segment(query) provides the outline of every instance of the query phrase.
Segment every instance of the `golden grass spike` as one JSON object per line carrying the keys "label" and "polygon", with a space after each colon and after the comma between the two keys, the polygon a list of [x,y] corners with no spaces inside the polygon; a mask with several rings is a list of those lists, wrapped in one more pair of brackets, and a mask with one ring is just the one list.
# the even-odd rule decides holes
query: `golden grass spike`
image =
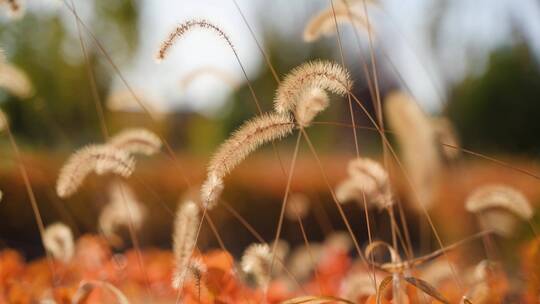
{"label": "golden grass spike", "polygon": [[351,90],[352,84],[348,71],[340,65],[329,61],[316,60],[308,62],[296,67],[287,75],[278,88],[274,100],[274,109],[279,113],[285,114],[295,110],[300,99],[306,92],[314,88],[326,90],[339,95],[344,95]]}
{"label": "golden grass spike", "polygon": [[88,174],[94,172],[100,175],[108,173],[113,173],[123,177],[129,177],[135,169],[135,162],[133,158],[125,152],[106,145],[88,145],[78,150],[70,156],[61,169],[57,180],[56,189],[57,195],[63,198],[69,197],[77,191],[84,181]]}
{"label": "golden grass spike", "polygon": [[108,141],[108,145],[112,146],[117,149],[122,150],[130,154],[135,154],[152,155],[156,153],[161,149],[162,143],[159,137],[150,131],[142,128],[130,128],[125,130],[124,130],[114,136]]}
{"label": "golden grass spike", "polygon": [[480,187],[470,194],[466,201],[465,206],[468,211],[478,215],[481,224],[483,228],[495,231],[499,235],[507,237],[512,235],[518,223],[518,219],[529,220],[533,214],[533,210],[527,198],[518,190],[510,186],[497,184],[491,184]]}
{"label": "golden grass spike", "polygon": [[242,270],[246,273],[253,275],[255,282],[259,288],[263,288],[269,283],[270,279],[270,265],[272,257],[269,246],[266,244],[260,244],[256,243],[251,245],[245,250],[241,260],[241,264]]}
{"label": "golden grass spike", "polygon": [[301,193],[291,193],[289,196],[285,211],[285,216],[288,220],[297,222],[298,218],[303,219],[307,216],[310,211],[311,203],[309,199],[305,194]]}
{"label": "golden grass spike", "polygon": [[43,237],[43,242],[46,250],[50,252],[55,259],[59,260],[64,263],[68,263],[72,258],[74,254],[75,249],[73,235],[71,230],[68,226],[61,222],[57,222],[48,226],[45,230]]}
{"label": "golden grass spike", "polygon": [[235,48],[227,34],[217,26],[204,19],[200,20],[188,20],[183,23],[179,25],[169,34],[168,38],[163,41],[156,55],[156,60],[159,62],[163,60],[166,56],[170,48],[174,45],[175,41],[181,38],[188,32],[195,28],[208,29],[214,31],[219,37],[223,38],[230,47],[234,50]]}
{"label": "golden grass spike", "polygon": [[438,186],[440,167],[441,167],[438,146],[436,143],[435,133],[429,119],[411,97],[404,93],[400,92],[392,92],[386,97],[385,108],[386,116],[399,142],[402,157],[408,177],[409,177],[412,189],[409,192],[409,198],[415,208],[422,211],[422,205],[429,209],[433,202],[433,195]]}
{"label": "golden grass spike", "polygon": [[355,303],[348,300],[335,297],[331,296],[300,296],[295,298],[287,300],[281,302],[281,304],[319,304],[334,303],[338,303],[355,304]]}
{"label": "golden grass spike", "polygon": [[[444,117],[436,117],[431,119],[431,123],[435,134],[436,141],[439,146],[441,150],[441,154],[448,160],[453,160],[459,157],[460,153],[460,143],[459,138],[455,129],[452,123],[448,118]],[[442,144],[451,145],[452,147],[445,146]]]}
{"label": "golden grass spike", "polygon": [[93,280],[83,280],[79,286],[72,299],[72,304],[86,303],[86,301],[92,291],[97,288],[102,288],[107,290],[113,294],[116,298],[118,304],[128,304],[130,303],[126,296],[116,287],[110,283],[105,281]]}
{"label": "golden grass spike", "polygon": [[175,268],[173,274],[172,286],[177,289],[181,287],[187,273],[190,260],[195,247],[200,218],[200,213],[198,205],[191,201],[185,201],[179,208],[176,214],[174,225],[173,240],[173,247],[175,262]]}
{"label": "golden grass spike", "polygon": [[319,88],[312,88],[305,91],[305,93],[300,97],[294,113],[297,123],[302,127],[308,127],[311,123],[317,114],[325,110],[329,105],[329,98],[326,92]]}
{"label": "golden grass spike", "polygon": [[384,168],[377,162],[368,158],[357,158],[349,162],[348,167],[348,171],[349,177],[336,186],[336,195],[339,202],[344,203],[353,200],[357,202],[361,208],[364,208],[364,197],[367,201],[369,205],[375,206],[379,209],[384,209],[392,206],[394,202],[389,178],[388,174]]}
{"label": "golden grass spike", "polygon": [[10,94],[19,98],[24,99],[31,97],[33,95],[34,91],[32,84],[30,80],[25,72],[19,68],[11,64],[7,63],[0,63],[0,88],[2,88]]}
{"label": "golden grass spike", "polygon": [[98,222],[100,229],[109,242],[116,247],[120,247],[123,245],[123,241],[117,231],[119,227],[123,226],[127,227],[131,224],[135,230],[139,230],[142,226],[146,213],[144,206],[139,202],[131,188],[126,183],[119,181],[114,181],[109,188],[109,202],[103,209],[99,215]]}
{"label": "golden grass spike", "polygon": [[405,281],[419,289],[433,298],[437,300],[442,303],[449,304],[450,302],[438,291],[432,285],[425,281],[417,278],[411,277],[404,277]]}
{"label": "golden grass spike", "polygon": [[199,77],[207,75],[211,75],[217,78],[227,84],[232,88],[235,89],[240,86],[240,81],[233,75],[227,71],[217,67],[213,66],[205,66],[193,70],[186,74],[180,81],[180,87],[185,90],[189,85]]}
{"label": "golden grass spike", "polygon": [[387,276],[381,281],[378,287],[377,292],[376,300],[376,304],[381,304],[381,302],[383,295],[384,292],[388,286],[393,280],[393,277],[391,276]]}
{"label": "golden grass spike", "polygon": [[323,36],[329,36],[335,34],[336,30],[336,26],[335,22],[342,23],[350,23],[355,27],[366,32],[367,33],[369,29],[368,23],[363,12],[359,10],[350,10],[344,5],[335,5],[333,10],[330,6],[310,19],[308,23],[304,29],[303,36],[304,41],[311,42],[318,40]]}
{"label": "golden grass spike", "polygon": [[264,114],[246,122],[225,141],[217,150],[210,161],[208,168],[207,178],[201,189],[201,200],[206,208],[212,208],[216,204],[223,187],[223,179],[229,172],[246,158],[251,153],[265,143],[284,137],[292,132],[294,125],[289,116],[275,113]]}
{"label": "golden grass spike", "polygon": [[7,116],[0,108],[0,132],[1,132],[7,129],[9,125],[9,121]]}

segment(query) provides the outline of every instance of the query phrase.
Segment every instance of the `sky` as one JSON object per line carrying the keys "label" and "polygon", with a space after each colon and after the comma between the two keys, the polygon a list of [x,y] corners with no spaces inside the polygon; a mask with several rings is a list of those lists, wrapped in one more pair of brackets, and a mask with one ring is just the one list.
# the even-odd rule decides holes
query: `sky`
{"label": "sky", "polygon": [[[540,59],[540,1],[534,0],[380,0],[376,6],[369,6],[368,12],[374,25],[376,35],[375,48],[379,56],[378,61],[382,68],[393,74],[399,73],[418,102],[426,111],[437,112],[443,107],[447,90],[468,75],[481,73],[485,67],[489,54],[493,49],[518,42],[517,32],[530,44],[536,56]],[[188,109],[211,115],[218,112],[233,89],[230,85],[215,77],[207,76],[199,78],[186,88],[179,86],[180,80],[195,69],[210,66],[219,68],[241,83],[246,81],[231,49],[211,31],[198,31],[187,35],[175,45],[165,60],[160,63],[156,62],[155,55],[160,43],[179,23],[192,18],[206,19],[220,26],[229,36],[250,79],[255,78],[264,66],[264,61],[254,41],[234,5],[233,0],[138,0],[137,4],[139,12],[139,44],[133,58],[124,62],[121,67],[131,85],[146,92],[159,108],[184,110]],[[263,46],[265,42],[261,34],[264,27],[271,27],[276,34],[302,39],[302,31],[309,17],[329,6],[330,0],[274,0],[270,2],[261,0],[236,0]],[[44,9],[44,4],[53,0],[40,0],[32,3],[29,8],[44,14],[59,13],[74,35],[76,35],[73,18],[62,6]],[[342,34],[347,58],[352,62],[358,49],[354,43],[351,31],[344,30]],[[76,1],[77,7],[84,21],[93,20],[91,1]],[[435,21],[441,24],[435,35],[431,32],[431,26]],[[336,43],[335,36],[316,43]],[[337,52],[324,59],[340,60]],[[116,79],[112,88],[120,87],[121,83]],[[111,28],[111,39],[119,39]],[[113,3],[127,0],[109,0]]]}

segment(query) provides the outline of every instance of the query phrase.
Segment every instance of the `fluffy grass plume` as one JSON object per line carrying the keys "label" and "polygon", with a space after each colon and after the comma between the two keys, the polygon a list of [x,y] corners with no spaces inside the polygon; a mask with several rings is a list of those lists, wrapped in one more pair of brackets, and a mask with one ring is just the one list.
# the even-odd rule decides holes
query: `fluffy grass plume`
{"label": "fluffy grass plume", "polygon": [[390,182],[388,174],[384,168],[377,162],[368,158],[358,158],[350,161],[348,165],[348,178],[341,182],[336,188],[336,195],[339,202],[344,203],[350,201],[355,201],[363,208],[365,199],[368,205],[375,206],[379,209],[384,209],[389,207],[393,204],[393,200]]}
{"label": "fluffy grass plume", "polygon": [[411,97],[402,92],[394,91],[387,96],[385,102],[385,113],[391,128],[392,128],[400,146],[401,157],[411,184],[412,189],[409,192],[409,200],[413,203],[412,206],[418,210],[422,210],[422,205],[427,208],[430,208],[433,202],[433,195],[438,186],[441,163],[439,152],[439,147],[436,141],[436,135],[432,127],[430,120]]}
{"label": "fluffy grass plume", "polygon": [[27,75],[24,71],[17,67],[9,63],[4,62],[0,64],[0,88],[2,88],[12,95],[22,99],[25,99],[33,95],[34,90],[31,82]]}
{"label": "fluffy grass plume", "polygon": [[208,208],[212,208],[215,204],[223,187],[223,178],[252,152],[265,143],[284,137],[292,132],[294,125],[289,116],[275,113],[270,113],[259,116],[245,123],[226,140],[218,149],[210,161],[208,168],[207,178],[201,189],[201,198],[204,205]]}
{"label": "fluffy grass plume", "polygon": [[272,257],[269,246],[266,244],[252,244],[245,250],[241,260],[241,266],[243,271],[253,276],[255,280],[256,285],[260,288],[264,287],[269,281],[270,277],[270,272],[269,274],[271,259]]}
{"label": "fluffy grass plume", "polygon": [[324,90],[317,88],[313,88],[306,91],[303,96],[301,96],[299,100],[294,113],[296,121],[302,127],[308,127],[316,116],[319,113],[325,110],[329,105],[329,98],[327,94]]}
{"label": "fluffy grass plume", "polygon": [[518,190],[506,185],[493,184],[480,187],[473,192],[467,199],[465,205],[467,210],[478,215],[481,225],[485,229],[489,229],[493,230],[500,235],[508,237],[512,235],[519,220],[529,220],[533,214],[532,208],[527,198]]}
{"label": "fluffy grass plume", "polygon": [[279,113],[287,113],[295,110],[300,99],[308,91],[314,88],[318,88],[322,90],[327,90],[339,95],[344,95],[351,89],[352,85],[348,71],[340,65],[329,61],[316,60],[305,63],[293,69],[284,79],[278,88],[274,100],[274,109]]}
{"label": "fluffy grass plume", "polygon": [[122,226],[127,227],[131,222],[131,224],[135,230],[139,230],[143,223],[145,217],[146,211],[144,207],[137,199],[133,191],[126,183],[119,181],[114,181],[109,188],[109,203],[104,207],[99,216],[98,223],[101,231],[110,242],[114,246],[118,247],[123,245],[123,241],[117,232],[118,228]]}
{"label": "fluffy grass plume", "polygon": [[162,43],[156,55],[156,60],[159,62],[163,60],[166,56],[168,52],[177,40],[181,38],[188,32],[196,28],[207,29],[215,32],[219,37],[223,38],[230,47],[234,50],[234,46],[231,41],[227,34],[217,26],[204,19],[200,20],[193,20],[193,19],[184,22],[176,27]]}
{"label": "fluffy grass plume", "polygon": [[48,225],[43,236],[43,242],[45,246],[46,250],[50,252],[54,258],[64,263],[68,263],[73,257],[75,248],[73,235],[71,229],[66,225],[60,222]]}
{"label": "fluffy grass plume", "polygon": [[196,240],[199,223],[200,211],[196,203],[191,201],[187,201],[181,205],[177,211],[174,223],[173,240],[173,246],[175,265],[173,273],[172,286],[177,289],[182,285],[189,268],[191,256],[196,245]]}
{"label": "fluffy grass plume", "polygon": [[57,195],[62,198],[68,197],[76,192],[90,173],[94,172],[100,175],[111,173],[127,178],[131,175],[135,168],[135,161],[127,152],[105,145],[89,145],[80,149],[70,156],[61,169],[57,180],[56,189]]}
{"label": "fluffy grass plume", "polygon": [[285,213],[286,218],[292,221],[297,221],[299,217],[301,219],[306,217],[310,211],[311,203],[309,199],[305,194],[299,193],[290,193],[286,206]]}
{"label": "fluffy grass plume", "polygon": [[141,128],[131,128],[120,132],[117,134],[108,141],[108,144],[113,147],[126,152],[130,154],[135,154],[152,155],[156,153],[161,149],[162,143],[159,137],[153,133],[145,129]]}
{"label": "fluffy grass plume", "polygon": [[[356,28],[366,32],[369,30],[369,26],[362,9],[353,9],[351,6],[349,9],[343,4],[334,5],[334,10],[331,6],[327,8],[311,18],[304,29],[303,36],[304,41],[311,42],[318,40],[323,36],[329,36],[335,34],[336,30],[336,20],[338,23],[350,23]],[[335,14],[335,20],[334,17],[334,12]]]}

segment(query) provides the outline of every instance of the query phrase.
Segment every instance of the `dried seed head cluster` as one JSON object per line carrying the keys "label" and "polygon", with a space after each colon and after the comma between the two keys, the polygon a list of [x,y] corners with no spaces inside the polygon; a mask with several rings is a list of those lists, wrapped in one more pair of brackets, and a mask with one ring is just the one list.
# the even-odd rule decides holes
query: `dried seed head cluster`
{"label": "dried seed head cluster", "polygon": [[169,34],[168,38],[163,41],[156,55],[156,60],[159,62],[163,60],[166,57],[167,53],[174,44],[176,40],[181,38],[188,32],[196,28],[208,29],[214,31],[219,37],[223,38],[234,52],[234,46],[226,33],[217,26],[213,24],[206,20],[189,20],[179,25]]}
{"label": "dried seed head cluster", "polygon": [[72,232],[69,227],[62,223],[58,222],[50,225],[46,228],[43,237],[43,242],[46,250],[50,252],[54,258],[63,262],[64,263],[68,263],[72,258],[74,254],[74,241]]}
{"label": "dried seed head cluster", "polygon": [[75,193],[82,184],[88,174],[94,172],[99,175],[111,173],[124,177],[129,177],[135,169],[135,161],[129,154],[121,150],[105,145],[89,145],[80,149],[70,156],[61,169],[57,180],[56,191],[59,197],[65,198],[70,196]]}
{"label": "dried seed head cluster", "polygon": [[299,126],[304,127],[308,127],[317,114],[325,110],[329,105],[329,98],[325,91],[321,89],[317,88],[312,88],[305,91],[299,100],[295,110],[295,118]]}
{"label": "dried seed head cluster", "polygon": [[185,279],[189,266],[191,257],[196,245],[196,241],[200,217],[199,207],[193,201],[185,201],[179,208],[176,214],[174,225],[173,240],[173,246],[175,265],[173,276],[172,286],[177,289],[181,287]]}
{"label": "dried seed head cluster", "polygon": [[305,194],[299,193],[290,193],[286,206],[285,213],[286,218],[292,221],[297,221],[299,217],[301,219],[306,217],[310,211],[310,206],[311,204],[309,198]]}
{"label": "dried seed head cluster", "polygon": [[0,88],[4,89],[11,94],[19,98],[24,99],[32,96],[34,90],[32,84],[30,80],[24,71],[17,67],[11,64],[7,63],[0,63]]}
{"label": "dried seed head cluster", "polygon": [[117,149],[121,150],[130,154],[135,154],[152,155],[156,153],[161,149],[162,143],[159,137],[153,133],[145,129],[139,128],[134,128],[125,130],[117,134],[108,141],[108,145],[109,145]]}
{"label": "dried seed head cluster", "polygon": [[269,246],[265,244],[252,244],[245,250],[241,260],[241,266],[243,271],[254,276],[255,281],[258,287],[263,287],[269,282],[270,276],[270,266],[272,257]]}
{"label": "dried seed head cluster", "polygon": [[356,28],[367,32],[369,28],[370,28],[363,12],[364,11],[359,9],[347,8],[344,4],[335,5],[333,9],[329,7],[312,17],[304,29],[303,38],[305,42],[312,42],[317,40],[324,36],[329,36],[335,34],[336,30],[336,20],[338,24],[343,23],[350,23]]}
{"label": "dried seed head cluster", "polygon": [[381,165],[377,162],[368,158],[359,158],[350,161],[348,165],[348,178],[341,182],[336,189],[336,195],[338,200],[342,203],[353,200],[357,202],[362,207],[364,207],[364,198],[369,205],[373,205],[380,209],[388,208],[393,205],[393,200],[389,178],[388,174]]}
{"label": "dried seed head cluster", "polygon": [[276,112],[285,114],[295,110],[300,100],[306,93],[314,88],[324,89],[339,95],[344,95],[349,92],[352,86],[348,71],[340,65],[332,62],[318,60],[305,63],[293,69],[285,78],[277,90],[274,102],[274,108]]}
{"label": "dried seed head cluster", "polygon": [[385,106],[385,112],[389,123],[397,138],[408,178],[411,188],[409,192],[410,201],[415,203],[412,206],[422,211],[422,206],[430,208],[433,201],[433,195],[438,186],[440,167],[439,145],[436,142],[436,136],[429,118],[423,112],[413,99],[405,93],[399,92],[392,92],[386,97]]}
{"label": "dried seed head cluster", "polygon": [[479,215],[480,223],[484,229],[491,229],[503,236],[511,236],[519,219],[528,220],[532,217],[533,211],[527,198],[519,191],[509,186],[495,184],[481,187],[474,191],[466,200],[466,209],[471,212]]}
{"label": "dried seed head cluster", "polygon": [[289,116],[280,114],[271,113],[259,116],[245,123],[236,131],[221,145],[213,156],[209,164],[207,178],[201,189],[201,199],[206,208],[212,208],[215,204],[223,187],[223,178],[252,152],[265,143],[284,137],[292,132],[294,126]]}
{"label": "dried seed head cluster", "polygon": [[200,258],[192,258],[189,264],[188,269],[189,267],[189,272],[195,282],[197,282],[197,285],[200,285],[202,279],[207,272],[208,270],[206,265],[202,259]]}
{"label": "dried seed head cluster", "polygon": [[145,217],[146,211],[144,207],[137,199],[131,188],[126,183],[118,181],[114,181],[109,188],[109,203],[104,207],[99,216],[98,223],[101,231],[113,246],[119,247],[123,245],[123,241],[117,232],[119,227],[123,226],[127,228],[130,224],[136,230],[140,229],[143,223]]}

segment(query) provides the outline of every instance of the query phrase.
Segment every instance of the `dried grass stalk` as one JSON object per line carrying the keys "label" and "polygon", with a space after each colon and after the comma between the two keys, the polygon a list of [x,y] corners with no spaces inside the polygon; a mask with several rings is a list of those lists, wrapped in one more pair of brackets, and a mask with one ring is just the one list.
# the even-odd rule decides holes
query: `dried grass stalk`
{"label": "dried grass stalk", "polygon": [[175,219],[173,237],[173,247],[175,262],[175,268],[173,274],[172,286],[177,289],[181,287],[189,268],[191,257],[196,245],[196,241],[200,218],[199,212],[199,207],[193,201],[187,201],[179,207]]}
{"label": "dried grass stalk", "polygon": [[252,244],[245,250],[241,260],[241,266],[243,271],[254,276],[255,282],[260,289],[270,282],[270,265],[272,257],[269,246],[266,244]]}
{"label": "dried grass stalk", "polygon": [[327,61],[317,60],[305,63],[293,69],[285,78],[278,88],[274,101],[274,109],[279,113],[285,114],[294,111],[302,97],[308,92],[314,88],[329,91],[342,96],[349,92],[352,86],[352,82],[348,72],[345,68],[338,64]]}
{"label": "dried grass stalk", "polygon": [[82,184],[88,174],[94,172],[99,175],[111,173],[124,177],[129,177],[135,169],[135,161],[129,154],[121,150],[105,145],[89,145],[80,149],[70,156],[61,169],[57,181],[56,190],[59,197],[65,198],[70,196],[75,193]]}
{"label": "dried grass stalk", "polygon": [[409,192],[409,200],[414,203],[413,207],[420,211],[422,210],[422,205],[427,208],[431,207],[433,200],[433,196],[439,182],[439,174],[441,166],[438,145],[435,144],[436,140],[436,136],[429,118],[423,112],[413,99],[404,93],[400,92],[392,92],[386,97],[385,108],[385,113],[391,127],[395,134],[400,145],[402,158],[412,188]]}
{"label": "dried grass stalk", "polygon": [[130,224],[135,230],[139,230],[142,226],[146,214],[146,210],[142,204],[137,199],[133,191],[125,182],[116,181],[109,187],[109,202],[103,209],[100,214],[98,221],[99,226],[103,234],[110,242],[113,246],[118,247],[123,246],[123,241],[118,233],[118,228],[123,226],[128,228]]}
{"label": "dried grass stalk", "polygon": [[209,164],[207,178],[201,189],[201,199],[206,208],[212,208],[216,203],[223,188],[223,178],[252,152],[265,143],[284,137],[292,132],[294,126],[289,116],[280,114],[273,113],[259,116],[245,123],[228,139],[221,145],[213,156]]}
{"label": "dried grass stalk", "polygon": [[171,47],[174,45],[175,41],[181,38],[188,32],[196,28],[207,29],[213,31],[220,37],[225,40],[228,45],[234,50],[235,48],[227,34],[217,26],[213,24],[208,21],[203,19],[204,20],[189,20],[177,26],[162,43],[156,55],[156,60],[159,62],[163,60],[166,56]]}
{"label": "dried grass stalk", "polygon": [[494,231],[499,235],[507,237],[511,236],[514,232],[519,220],[528,220],[533,216],[533,211],[527,198],[518,190],[506,185],[493,184],[480,187],[473,192],[466,200],[466,209],[470,212],[477,214],[484,229],[489,229]]}
{"label": "dried grass stalk", "polygon": [[153,133],[145,129],[139,128],[131,128],[121,132],[117,134],[108,141],[108,145],[131,154],[135,154],[152,155],[156,153],[161,149],[162,143],[159,137]]}
{"label": "dried grass stalk", "polygon": [[68,263],[72,258],[74,254],[74,240],[72,232],[70,228],[66,224],[59,222],[47,226],[43,235],[43,242],[46,250],[50,252],[54,258],[63,262],[64,263]]}

